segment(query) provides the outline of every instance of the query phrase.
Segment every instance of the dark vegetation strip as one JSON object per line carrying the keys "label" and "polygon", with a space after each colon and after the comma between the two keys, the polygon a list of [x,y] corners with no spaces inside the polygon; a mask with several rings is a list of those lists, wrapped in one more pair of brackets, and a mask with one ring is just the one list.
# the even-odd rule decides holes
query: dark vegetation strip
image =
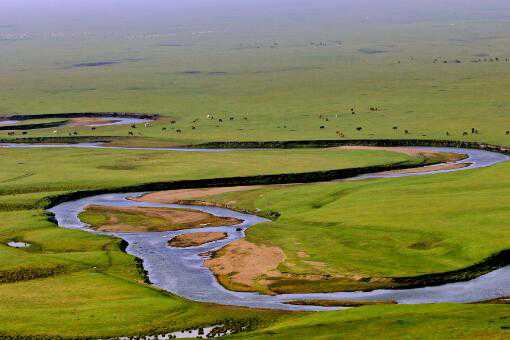
{"label": "dark vegetation strip", "polygon": [[393,304],[398,304],[392,300],[388,301],[370,300],[365,301],[349,300],[330,300],[308,299],[303,300],[293,300],[286,302],[286,304],[297,305],[305,305],[329,307],[358,307],[370,305]]}
{"label": "dark vegetation strip", "polygon": [[417,146],[440,147],[452,147],[457,148],[476,149],[510,155],[510,148],[502,146],[478,142],[459,141],[449,140],[410,139],[353,139],[351,140],[307,140],[285,141],[253,141],[241,142],[237,141],[221,142],[211,142],[188,146],[195,148],[230,148],[234,149],[239,148],[258,148],[281,149],[308,148],[320,148],[344,146],[367,146],[390,147],[410,147]]}
{"label": "dark vegetation strip", "polygon": [[108,136],[103,137],[97,136],[81,136],[77,137],[69,136],[63,136],[61,137],[32,137],[22,138],[4,139],[0,139],[0,143],[26,144],[68,144],[91,143],[108,143],[114,140],[119,140],[123,138]]}
{"label": "dark vegetation strip", "polygon": [[392,279],[398,287],[413,288],[419,288],[427,286],[436,286],[448,283],[468,281],[503,267],[510,265],[510,250],[503,250],[473,265],[460,269],[446,272],[422,275],[410,277],[397,277]]}
{"label": "dark vegetation strip", "polygon": [[0,271],[0,283],[11,283],[41,278],[45,278],[49,277],[66,272],[67,268],[63,265],[57,265],[57,266],[46,268],[24,268],[13,270],[4,270]]}
{"label": "dark vegetation strip", "polygon": [[19,125],[10,125],[0,126],[0,131],[5,130],[30,130],[48,128],[59,127],[64,125],[68,123],[70,121],[66,120],[62,120],[64,121],[51,122],[43,123],[23,124]]}
{"label": "dark vegetation strip", "polygon": [[[447,147],[473,149],[500,153],[510,155],[510,147],[478,142],[447,140],[411,139],[353,139],[349,140],[306,140],[284,141],[235,141],[211,142],[181,146],[184,148],[237,149],[287,149],[310,148],[323,148],[345,146],[366,146],[389,147],[411,147],[415,146],[434,147]],[[60,144],[76,144],[86,142],[109,143],[115,140],[122,140],[126,137],[112,136],[88,136],[68,137],[64,136],[62,137],[35,137],[4,139],[0,139],[0,143],[37,144],[51,143]],[[1,120],[9,117],[0,117]]]}
{"label": "dark vegetation strip", "polygon": [[120,61],[117,60],[113,61],[106,61],[90,62],[86,62],[74,64],[71,66],[74,68],[96,67],[107,66],[117,64],[122,62]]}
{"label": "dark vegetation strip", "polygon": [[[191,148],[232,149],[284,149],[311,148],[321,148],[345,146],[366,146],[389,147],[410,147],[414,146],[435,147],[448,147],[472,149],[494,152],[510,155],[510,147],[496,145],[480,142],[475,142],[448,140],[408,139],[353,139],[349,140],[305,140],[283,141],[234,141],[210,142],[181,146],[184,148]],[[0,139],[0,143],[37,144],[51,143],[60,144],[75,144],[87,142],[108,143],[117,140],[123,140],[127,137],[111,136],[82,136],[72,137],[63,136],[61,137],[33,137],[4,139]],[[0,119],[6,119],[10,117],[0,117]]]}
{"label": "dark vegetation strip", "polygon": [[414,168],[420,165],[404,162],[387,165],[379,165],[354,168],[298,173],[277,174],[248,176],[244,177],[233,177],[189,180],[185,180],[165,182],[157,182],[135,185],[113,188],[90,190],[73,192],[56,196],[51,196],[44,199],[41,205],[50,208],[64,202],[102,194],[132,192],[159,191],[181,189],[187,189],[257,185],[309,183],[335,180],[349,178],[361,175],[379,172],[399,170]]}

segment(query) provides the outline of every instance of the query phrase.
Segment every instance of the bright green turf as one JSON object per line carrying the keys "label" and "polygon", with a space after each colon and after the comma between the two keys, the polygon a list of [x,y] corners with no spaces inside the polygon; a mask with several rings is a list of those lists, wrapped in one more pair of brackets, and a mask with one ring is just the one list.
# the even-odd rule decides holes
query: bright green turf
{"label": "bright green turf", "polygon": [[[42,28],[33,40],[0,42],[0,113],[28,113],[88,111],[132,111],[160,113],[166,117],[151,128],[137,127],[135,135],[154,138],[142,142],[154,145],[195,143],[213,140],[284,140],[336,138],[338,129],[348,138],[441,138],[472,140],[508,145],[510,64],[505,62],[468,63],[480,52],[494,57],[510,55],[509,23],[503,20],[496,22],[455,19],[400,23],[326,21],[321,15],[305,17],[278,18],[276,26],[251,18],[223,34],[191,35],[205,28],[185,25],[176,35],[129,34],[117,31],[113,38],[107,35],[69,36],[50,38]],[[376,306],[335,313],[294,314],[283,318],[272,313],[206,306],[182,301],[137,283],[141,279],[130,257],[117,251],[116,241],[84,233],[60,230],[43,219],[41,210],[32,210],[40,198],[69,191],[144,183],[152,181],[336,168],[350,165],[329,152],[317,159],[312,151],[284,151],[267,156],[243,155],[242,164],[236,155],[191,155],[81,150],[0,150],[0,240],[18,238],[35,244],[31,250],[15,250],[0,245],[0,271],[18,271],[22,268],[36,269],[36,274],[63,266],[65,275],[13,284],[0,284],[0,334],[101,335],[138,333],[213,323],[216,319],[255,317],[275,324],[258,332],[253,338],[439,338],[508,337],[507,306],[457,305],[407,306]],[[263,192],[264,197],[252,197],[253,193],[235,195],[240,205],[284,212],[279,222],[255,227],[248,237],[255,242],[273,242],[282,246],[301,271],[307,268],[294,256],[297,246],[306,247],[314,259],[326,262],[328,271],[377,275],[414,274],[462,267],[508,246],[505,223],[508,219],[508,164],[493,169],[411,179],[316,185]],[[65,136],[76,130],[81,135],[128,135],[129,126],[90,128],[69,127],[29,132],[27,136]],[[74,63],[139,57],[144,59],[105,67],[72,69]],[[462,60],[463,64],[432,64],[435,57]],[[184,47],[162,47],[157,44],[170,40],[184,42]],[[387,50],[382,54],[359,53],[359,47]],[[209,111],[224,119],[223,124],[205,119]],[[310,41],[328,41],[329,47],[310,47]],[[416,242],[434,246],[429,249],[409,249]],[[461,136],[472,127],[480,129],[480,135]],[[340,242],[311,236],[325,233]],[[386,155],[372,158],[374,164],[388,160]],[[318,114],[327,114],[330,122],[320,121]],[[368,107],[377,105],[383,110],[371,113]],[[187,70],[200,70],[201,74],[183,74]],[[358,165],[367,164],[359,153]],[[330,42],[341,39],[342,48]],[[278,48],[268,48],[275,41],[280,42]],[[324,226],[324,218],[331,222],[331,228]],[[354,105],[358,115],[348,113]],[[227,75],[209,75],[220,70]],[[168,120],[177,119],[174,129]],[[413,214],[401,208],[409,205]],[[0,139],[9,136],[0,130]]]}
{"label": "bright green turf", "polygon": [[[260,31],[230,33],[207,36],[190,36],[189,32],[157,38],[137,37],[115,39],[98,37],[85,39],[66,37],[59,39],[39,38],[0,44],[0,78],[0,112],[35,113],[51,112],[120,111],[159,113],[178,120],[176,126],[184,131],[181,135],[172,130],[161,132],[161,126],[172,127],[166,119],[152,127],[136,129],[136,134],[184,143],[214,140],[337,139],[336,131],[341,130],[347,138],[447,138],[446,131],[450,132],[450,139],[480,140],[510,146],[510,137],[504,134],[509,128],[510,103],[507,93],[510,82],[510,65],[507,61],[471,63],[477,53],[502,58],[510,56],[510,23],[503,21],[496,23],[480,21],[422,22],[418,24],[370,24],[326,25],[316,18],[309,32],[298,21],[269,35],[260,24]],[[118,135],[127,136],[128,126],[99,127],[94,133],[88,128],[62,128],[31,132],[29,136],[39,135],[66,136],[70,131],[79,130],[81,134]],[[123,60],[127,58],[144,58],[138,61],[102,67],[72,68],[73,64],[86,61]],[[168,40],[184,42],[184,47],[162,47],[157,44]],[[359,48],[373,48],[388,51],[380,54],[359,53]],[[329,46],[321,48],[309,45],[311,41],[329,40]],[[207,120],[206,115],[211,112],[225,121],[221,124]],[[435,58],[446,60],[460,59],[464,63],[433,63]],[[473,127],[480,129],[480,135],[461,136]],[[250,46],[260,43],[261,48],[239,48],[241,43]],[[329,115],[329,122],[322,121],[317,117],[321,114]],[[382,111],[370,112],[369,106],[379,106]],[[278,49],[267,46],[274,41],[279,41]],[[330,42],[342,39],[342,48]],[[355,107],[358,114],[349,114],[350,107]],[[212,75],[208,72],[226,72],[226,75]],[[200,71],[200,74],[189,74],[184,71]],[[360,133],[354,129],[359,126],[364,127]],[[7,137],[6,132],[0,132],[0,137]],[[233,122],[225,118],[236,117]]]}
{"label": "bright green turf", "polygon": [[228,318],[240,320],[257,317],[262,321],[272,318],[277,318],[280,313],[252,311],[236,308],[209,306],[204,304],[192,303],[169,295],[138,283],[136,275],[132,271],[132,264],[126,256],[117,251],[112,254],[112,268],[91,268],[75,273],[42,280],[36,280],[0,286],[0,294],[2,298],[2,314],[0,318],[1,329],[0,335],[5,334],[64,336],[103,336],[108,335],[151,334],[164,331],[184,329],[191,326],[210,325]]}
{"label": "bright green turf", "polygon": [[[223,194],[215,199],[232,203],[244,208],[278,211],[282,216],[275,222],[256,225],[249,230],[247,239],[253,242],[275,245],[284,249],[286,259],[281,269],[287,272],[300,274],[321,272],[336,275],[379,277],[383,276],[408,276],[459,269],[477,262],[501,250],[510,248],[508,223],[510,212],[508,198],[510,194],[509,162],[492,167],[447,174],[391,179],[357,181],[303,185]],[[307,261],[317,261],[326,265],[323,269],[310,265]],[[301,250],[310,256],[305,258],[299,256]],[[342,287],[329,287],[334,290]]]}
{"label": "bright green turf", "polygon": [[[0,203],[11,204],[19,199],[22,203],[32,198],[29,194],[74,190],[94,189],[162,181],[172,181],[176,180],[269,174],[326,170],[413,161],[409,156],[398,153],[375,151],[350,151],[331,149],[318,150],[314,149],[261,151],[242,151],[213,153],[203,152],[186,152],[84,149],[54,149],[46,148],[37,150],[31,149],[0,149]],[[7,195],[17,194],[15,199],[1,197]]]}
{"label": "bright green turf", "polygon": [[433,304],[431,305],[408,305],[363,307],[340,312],[326,312],[290,317],[277,322],[267,328],[251,333],[239,335],[233,338],[254,339],[446,339],[471,339],[475,338],[490,339],[507,339],[510,333],[510,320],[508,314],[508,305],[473,305]]}
{"label": "bright green turf", "polygon": [[[282,337],[309,333],[320,324],[326,325],[317,335],[327,336],[331,327],[354,332],[373,320],[373,310],[364,308],[350,312],[304,315],[289,315],[255,311],[239,313],[238,309],[202,306],[163,294],[140,284],[141,278],[131,257],[119,251],[117,241],[77,231],[61,230],[45,220],[41,210],[24,210],[36,206],[36,202],[43,197],[72,190],[118,186],[152,181],[282,172],[297,169],[304,171],[410,160],[407,156],[372,151],[340,152],[336,150],[291,150],[210,154],[105,150],[52,149],[28,150],[2,149],[2,169],[11,169],[2,178],[1,240],[15,239],[32,243],[34,247],[23,251],[0,246],[1,271],[12,274],[24,270],[40,276],[55,269],[64,272],[51,278],[0,285],[3,314],[0,321],[4,334],[21,334],[102,335],[149,333],[153,330],[169,330],[212,323],[216,320],[256,317],[265,325],[271,324]],[[466,265],[508,245],[504,240],[505,198],[508,194],[506,180],[507,164],[491,168],[461,173],[392,180],[316,184],[232,194],[222,198],[236,199],[241,206],[281,211],[283,215],[277,222],[253,227],[248,239],[259,242],[270,241],[283,247],[291,259],[298,262],[293,242],[300,238],[298,246],[306,248],[313,260],[326,261],[333,272],[347,271],[374,274],[414,273],[455,268]],[[426,334],[429,329],[428,322],[441,324],[452,307],[457,312],[448,319],[459,335],[490,331],[495,333],[505,323],[493,316],[503,314],[503,307],[469,306],[411,306],[403,312],[383,309],[376,311],[388,315],[387,334],[405,331]],[[410,250],[408,245],[430,239],[431,235],[442,238],[432,250]],[[332,243],[325,237],[312,237],[326,230],[322,223],[329,223],[329,237],[341,241],[327,247],[319,247],[313,239]],[[411,216],[398,209],[403,203],[412,205],[417,215]],[[340,223],[344,223],[342,233],[332,229]],[[380,247],[375,255],[367,247]],[[370,238],[362,231],[371,226]],[[478,322],[472,322],[473,315],[481,314]],[[451,190],[459,201],[449,200]],[[435,207],[436,212],[425,211],[423,207]],[[372,332],[376,333],[380,323],[374,323]],[[257,166],[248,169],[246,159]],[[391,239],[391,251],[383,250]],[[350,262],[338,256],[338,251],[342,252]],[[488,218],[482,214],[488,209],[492,212]],[[370,254],[373,264],[363,260]],[[496,324],[489,323],[490,318],[496,318]],[[443,227],[452,227],[446,234]],[[355,314],[356,322],[348,321]],[[61,178],[61,184],[54,179]]]}
{"label": "bright green turf", "polygon": [[[93,150],[67,149],[1,149],[0,167],[5,170],[0,176],[0,277],[10,282],[20,278],[42,277],[58,273],[49,278],[0,284],[0,334],[37,335],[114,335],[148,333],[153,330],[169,330],[208,324],[231,317],[237,320],[256,317],[264,323],[280,314],[256,311],[246,312],[234,308],[214,307],[193,303],[159,292],[140,283],[142,279],[132,257],[119,250],[118,240],[94,235],[85,232],[60,229],[46,220],[37,202],[44,197],[70,191],[97,188],[117,187],[130,184],[169,180],[317,170],[416,160],[405,155],[378,151],[298,150],[210,153],[187,153],[151,151]],[[10,240],[20,240],[33,244],[29,249],[14,249],[3,245]]]}

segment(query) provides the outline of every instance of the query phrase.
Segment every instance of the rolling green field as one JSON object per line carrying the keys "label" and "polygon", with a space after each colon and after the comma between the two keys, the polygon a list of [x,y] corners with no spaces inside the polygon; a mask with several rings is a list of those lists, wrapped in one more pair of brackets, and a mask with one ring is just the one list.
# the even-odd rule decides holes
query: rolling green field
{"label": "rolling green field", "polygon": [[[205,326],[230,318],[239,322],[253,318],[264,324],[284,315],[279,312],[264,312],[192,303],[157,290],[145,284],[133,258],[120,250],[119,240],[93,235],[83,232],[60,229],[46,219],[43,212],[44,197],[78,190],[119,187],[135,183],[270,173],[319,170],[401,162],[420,162],[405,155],[381,151],[298,150],[210,153],[192,153],[156,151],[63,149],[1,149],[0,168],[7,170],[1,174],[0,217],[0,294],[1,298],[0,335],[99,336],[145,334],[160,331],[177,330],[193,326]],[[11,240],[28,242],[33,246],[26,249],[15,249],[4,245]]]}
{"label": "rolling green field", "polygon": [[[188,302],[145,285],[133,258],[119,250],[119,241],[82,232],[59,229],[46,220],[40,208],[43,197],[76,190],[111,187],[155,181],[290,171],[306,171],[407,161],[415,163],[419,161],[402,154],[380,151],[341,151],[333,149],[318,150],[242,151],[210,154],[151,151],[63,149],[2,149],[1,167],[12,171],[2,176],[1,241],[17,240],[32,243],[32,247],[25,250],[0,246],[2,259],[0,270],[3,282],[0,286],[2,300],[1,335],[74,335],[101,336],[160,332],[210,324],[227,319],[242,323],[256,322],[258,331],[242,336],[285,338],[299,334],[320,338],[342,330],[353,337],[367,326],[376,335],[378,327],[385,327],[390,335],[405,332],[432,337],[446,330],[446,321],[456,327],[452,335],[459,337],[504,332],[506,325],[506,305],[368,306],[353,310],[331,313],[293,314],[213,306]],[[492,168],[461,173],[392,180],[314,184],[229,194],[214,200],[236,200],[239,206],[248,208],[275,209],[283,214],[278,221],[253,227],[248,236],[249,241],[276,244],[282,247],[301,270],[307,270],[292,253],[305,249],[314,259],[328,263],[327,271],[384,275],[410,274],[455,268],[469,264],[507,245],[504,240],[505,196],[505,164]],[[495,212],[491,219],[480,225],[481,218],[466,226],[454,224],[471,219],[490,207]],[[401,199],[413,204],[417,213],[413,218],[394,207],[402,204]],[[419,210],[421,200],[438,200],[433,213]],[[440,200],[449,198],[448,190],[454,190],[460,204],[446,205]],[[430,249],[408,249],[411,244],[435,240]],[[312,239],[338,241],[334,246],[321,247]],[[430,334],[429,326],[438,322],[443,325]],[[381,218],[380,210],[394,212]],[[50,159],[60,162],[58,168],[49,163]],[[372,238],[365,238],[368,224]],[[362,261],[369,254],[373,262]],[[491,224],[490,234],[483,227]],[[328,237],[323,237],[324,228],[328,229]],[[461,220],[462,211],[470,212]],[[341,233],[334,225],[343,225]],[[367,246],[377,251],[376,257]],[[252,162],[258,167],[247,168]],[[54,179],[62,177],[62,184]],[[338,257],[339,250],[346,257]],[[393,265],[401,260],[399,268]],[[292,242],[300,237],[299,244]]]}
{"label": "rolling green field", "polygon": [[33,207],[37,198],[43,198],[51,194],[80,190],[110,188],[161,181],[173,181],[185,179],[211,178],[325,170],[404,162],[408,161],[412,163],[422,161],[402,154],[377,151],[344,151],[332,149],[324,149],[320,151],[310,149],[296,150],[255,151],[251,152],[243,151],[211,153],[121,150],[59,148],[55,149],[6,149],[0,148],[0,152],[3,171],[0,175],[0,206],[16,208],[18,204]]}
{"label": "rolling green field", "polygon": [[509,328],[508,313],[508,306],[502,305],[473,305],[435,304],[432,305],[394,306],[379,306],[365,307],[339,312],[332,312],[316,313],[287,318],[276,322],[272,325],[261,330],[236,336],[232,338],[253,339],[283,339],[296,338],[319,339],[364,339],[368,338],[383,339],[391,338],[404,339],[436,339],[440,338],[467,339],[479,338],[486,339],[503,339],[508,337]]}
{"label": "rolling green field", "polygon": [[[313,184],[230,193],[217,197],[207,197],[209,201],[225,202],[250,210],[256,209],[277,211],[282,214],[277,221],[254,226],[248,232],[247,241],[279,247],[285,252],[285,260],[278,268],[282,273],[289,274],[290,278],[282,278],[262,289],[280,293],[299,292],[353,290],[391,286],[391,282],[376,280],[391,277],[406,277],[461,269],[510,247],[506,237],[508,232],[510,181],[508,177],[509,163],[505,163],[489,168],[463,171],[456,173],[403,178]],[[313,274],[321,274],[330,278],[325,281],[311,281],[303,278]]]}
{"label": "rolling green field", "polygon": [[[216,23],[210,23],[211,34],[195,34],[199,29],[188,23],[179,31],[171,34],[164,32],[157,36],[120,32],[115,38],[97,33],[89,37],[64,33],[57,38],[40,33],[28,40],[0,41],[0,75],[3,79],[0,94],[0,113],[45,113],[99,111],[119,111],[160,113],[164,118],[152,128],[137,128],[134,135],[181,143],[196,143],[214,140],[272,140],[335,139],[339,130],[347,138],[430,138],[476,140],[510,146],[508,111],[510,107],[507,92],[510,81],[510,45],[509,22],[502,20],[496,24],[479,20],[426,21],[417,23],[372,23],[323,26],[338,19],[330,19],[324,22],[283,22],[281,27],[272,31],[259,25],[248,36],[245,25],[233,32],[222,32]],[[63,135],[76,131],[83,135],[128,135],[129,126],[99,127],[94,133],[87,127],[51,129],[30,132],[28,136]],[[115,64],[100,66],[75,66],[81,63],[119,61]],[[471,128],[479,129],[479,134],[471,135]],[[0,138],[7,138],[7,132],[0,132]],[[327,42],[326,46],[316,46],[319,41]],[[179,42],[178,46],[167,46],[170,42]],[[213,112],[214,121],[205,117]]]}
{"label": "rolling green field", "polygon": [[[280,0],[242,9],[209,8],[201,13],[159,11],[148,3],[133,14],[86,7],[70,14],[64,9],[54,17],[42,11],[9,11],[12,1],[0,13],[0,115],[77,112],[137,112],[161,115],[149,128],[142,124],[98,127],[70,126],[14,132],[0,131],[1,141],[25,137],[87,137],[107,137],[116,145],[159,147],[180,146],[215,141],[274,141],[332,139],[436,139],[476,141],[510,147],[510,35],[509,6],[502,0],[457,7],[441,2],[386,12],[375,1],[356,9],[323,8],[314,2],[302,2],[297,9]],[[110,189],[157,182],[327,170],[396,163],[419,164],[424,159],[383,151],[345,151],[329,149],[268,150],[210,153],[62,148],[56,149],[0,149],[0,337],[103,337],[160,333],[227,322],[250,327],[232,338],[255,339],[410,338],[510,338],[510,318],[507,304],[453,304],[365,306],[336,312],[298,313],[248,309],[190,302],[145,284],[139,263],[124,252],[118,239],[58,228],[44,213],[49,197],[83,190]],[[431,176],[279,186],[213,196],[205,199],[253,211],[281,213],[274,222],[253,226],[246,235],[249,242],[279,247],[286,257],[277,269],[288,276],[265,286],[257,284],[252,289],[268,293],[365,289],[389,285],[392,278],[443,272],[467,267],[509,247],[510,193],[510,167],[509,162],[488,168]],[[30,248],[16,249],[6,246],[9,241],[29,242]],[[308,273],[329,278],[322,281],[302,280]],[[21,123],[55,122],[61,119],[40,119]]]}

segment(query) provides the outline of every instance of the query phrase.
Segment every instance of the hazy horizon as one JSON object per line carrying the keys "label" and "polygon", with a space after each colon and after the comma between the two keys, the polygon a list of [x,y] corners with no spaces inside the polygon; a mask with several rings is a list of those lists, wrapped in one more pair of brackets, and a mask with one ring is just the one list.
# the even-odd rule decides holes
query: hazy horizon
{"label": "hazy horizon", "polygon": [[0,29],[5,30],[9,29],[18,32],[99,31],[161,32],[177,25],[199,24],[203,26],[212,25],[227,25],[240,26],[252,23],[263,23],[269,27],[277,25],[285,25],[303,21],[316,21],[320,24],[377,22],[392,23],[412,23],[421,21],[506,20],[510,18],[510,2],[502,0],[490,0],[482,2],[475,0],[450,0],[446,1],[422,0],[412,2],[401,0],[386,0],[375,3],[369,0],[354,1],[350,0],[323,0],[311,2],[301,0],[297,1],[283,0],[278,1],[260,0],[237,1],[231,0],[191,0],[184,3],[172,1],[150,0],[142,2],[129,0],[119,1],[111,1],[89,0],[78,3],[61,0],[31,0],[21,3],[16,0],[4,0],[0,14]]}

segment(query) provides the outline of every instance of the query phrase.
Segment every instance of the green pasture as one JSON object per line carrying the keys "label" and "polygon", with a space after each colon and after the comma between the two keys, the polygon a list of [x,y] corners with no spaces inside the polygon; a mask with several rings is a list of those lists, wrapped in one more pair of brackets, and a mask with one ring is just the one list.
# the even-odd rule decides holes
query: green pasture
{"label": "green pasture", "polygon": [[404,154],[380,151],[353,151],[333,149],[270,150],[215,152],[190,152],[68,148],[16,149],[0,148],[0,162],[2,170],[0,174],[0,205],[14,204],[18,199],[22,203],[35,198],[39,192],[41,197],[51,192],[121,187],[136,184],[187,179],[213,178],[265,174],[294,173],[321,170],[327,170],[383,164],[406,162],[414,163],[423,160],[418,158],[414,159]]}
{"label": "green pasture", "polygon": [[374,306],[357,308],[339,312],[324,312],[293,316],[277,321],[270,326],[250,333],[237,335],[232,338],[253,339],[288,339],[295,338],[318,339],[418,339],[471,339],[475,338],[488,339],[506,339],[510,330],[510,324],[507,305],[478,305],[433,304],[427,305]]}
{"label": "green pasture", "polygon": [[[96,336],[140,334],[180,329],[193,326],[208,325],[230,318],[239,321],[254,318],[263,324],[281,316],[279,312],[248,311],[243,309],[205,305],[186,301],[143,284],[143,279],[133,258],[120,250],[119,240],[90,234],[85,232],[60,229],[46,219],[41,208],[43,197],[79,190],[118,187],[136,183],[242,175],[343,168],[379,164],[421,161],[402,154],[378,151],[311,150],[244,151],[213,153],[185,153],[181,152],[72,149],[44,149],[0,149],[0,167],[5,170],[0,174],[0,304],[3,312],[0,318],[0,335]],[[4,245],[11,240],[28,242],[33,246],[26,249],[15,249]]]}
{"label": "green pasture", "polygon": [[[148,146],[174,146],[214,141],[415,138],[478,141],[510,146],[510,60],[510,26],[503,9],[489,7],[499,20],[469,20],[461,12],[427,20],[385,22],[372,17],[360,21],[337,17],[334,11],[282,17],[207,15],[207,20],[180,24],[167,19],[155,30],[150,21],[110,32],[108,28],[56,31],[51,24],[24,35],[31,25],[11,28],[10,17],[4,15],[0,27],[0,115],[18,114],[107,111],[157,113],[162,117],[151,126],[63,127],[16,132],[0,131],[0,140],[22,137],[116,136],[115,145]],[[242,151],[214,153],[83,149],[0,149],[0,336],[99,337],[157,333],[226,322],[256,323],[256,329],[231,338],[271,339],[392,338],[509,338],[510,326],[508,306],[484,304],[380,305],[323,313],[289,313],[207,305],[184,300],[143,283],[143,278],[134,258],[121,251],[119,240],[56,227],[44,214],[45,197],[83,190],[102,189],[164,181],[303,172],[406,162],[414,164],[424,160],[390,152],[319,149]],[[276,283],[271,289],[277,291],[335,290],[361,288],[355,278],[402,277],[460,269],[510,247],[508,235],[510,180],[508,163],[486,168],[441,175],[286,186],[225,194],[208,199],[252,210],[277,211],[282,215],[275,221],[254,226],[248,231],[248,241],[281,247],[287,257],[279,270],[298,276],[311,272],[345,278],[317,286],[296,280]],[[5,245],[12,240],[32,243],[29,249],[14,249]],[[50,123],[59,119],[29,121]]]}
{"label": "green pasture", "polygon": [[[508,240],[510,212],[508,198],[510,193],[509,164],[504,163],[492,167],[453,173],[394,179],[384,179],[299,185],[224,194],[207,200],[216,200],[252,210],[258,209],[281,212],[281,217],[276,221],[254,226],[248,232],[247,240],[260,244],[278,246],[284,251],[286,260],[280,266],[281,271],[299,276],[321,272],[325,275],[332,275],[343,279],[320,282],[283,281],[269,287],[279,292],[286,292],[360,289],[368,284],[353,278],[360,277],[371,278],[412,276],[460,269],[476,263],[493,254],[510,247]],[[303,258],[302,251],[308,255]]]}
{"label": "green pasture", "polygon": [[[346,138],[426,138],[474,140],[510,146],[509,103],[507,92],[510,82],[509,22],[460,21],[453,25],[443,22],[422,22],[418,24],[379,24],[371,23],[323,27],[323,22],[308,31],[296,23],[275,32],[266,33],[262,25],[248,35],[243,31],[192,36],[188,31],[160,37],[132,36],[113,39],[102,36],[90,38],[68,37],[53,39],[38,36],[31,40],[0,42],[0,78],[0,113],[45,113],[99,111],[118,111],[160,113],[163,118],[154,127],[133,129],[134,135],[178,143],[196,143],[214,140],[286,140],[339,138],[338,131]],[[128,136],[129,126],[114,126],[95,129],[67,127],[30,131],[28,136],[65,136],[76,131],[81,135],[109,135]],[[106,66],[75,67],[77,63],[120,61]],[[163,46],[169,41],[179,41],[183,46]],[[327,46],[310,45],[319,41],[327,41]],[[0,133],[0,139],[9,137],[5,131]],[[215,120],[206,119],[211,112]],[[480,133],[470,134],[475,127]]]}
{"label": "green pasture", "polygon": [[[256,319],[259,326],[253,337],[287,338],[299,334],[319,338],[343,330],[354,337],[359,330],[367,327],[375,335],[396,335],[401,332],[432,337],[447,330],[446,324],[456,325],[450,330],[455,337],[466,337],[481,334],[504,334],[506,327],[505,306],[468,305],[406,306],[369,306],[347,311],[327,313],[293,314],[204,305],[188,302],[145,285],[133,258],[120,251],[118,240],[59,228],[47,221],[39,207],[41,199],[47,196],[77,190],[112,187],[155,181],[284,172],[293,170],[306,171],[420,160],[400,154],[378,151],[309,150],[241,151],[210,154],[123,150],[43,149],[2,149],[1,167],[10,171],[2,175],[0,240],[4,243],[10,240],[29,242],[34,246],[27,249],[15,249],[0,245],[0,272],[4,283],[0,284],[2,310],[7,311],[0,316],[1,335],[74,335],[101,336],[158,332],[211,324],[229,318],[237,322]],[[506,197],[508,193],[506,179],[507,163],[495,167],[451,174],[410,178],[313,184],[231,193],[212,198],[217,201],[228,200],[243,208],[280,211],[282,215],[277,221],[252,227],[247,238],[253,242],[276,245],[283,249],[292,268],[300,274],[310,269],[296,254],[304,249],[310,256],[309,260],[325,262],[325,273],[369,276],[410,275],[454,269],[468,265],[509,246],[505,241]],[[377,334],[377,329],[384,326],[385,333]],[[431,327],[438,330],[429,334]]]}

